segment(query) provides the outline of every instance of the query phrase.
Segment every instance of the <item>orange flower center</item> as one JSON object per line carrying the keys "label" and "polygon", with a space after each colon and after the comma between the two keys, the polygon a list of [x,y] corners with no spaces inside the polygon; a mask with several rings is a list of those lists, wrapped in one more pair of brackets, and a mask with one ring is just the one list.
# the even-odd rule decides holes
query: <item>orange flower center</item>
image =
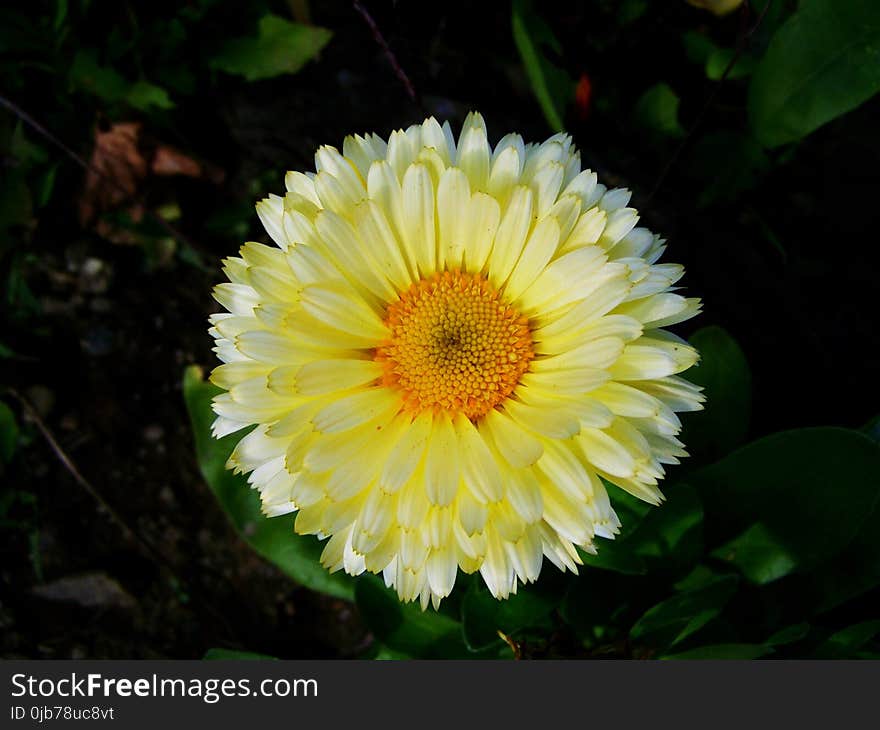
{"label": "orange flower center", "polygon": [[406,411],[417,413],[430,409],[461,413],[472,419],[478,419],[511,394],[534,356],[528,320],[501,299],[499,293],[482,275],[448,270],[416,282],[388,307],[385,321],[391,336],[375,351],[375,359],[384,366],[383,384],[401,390]]}

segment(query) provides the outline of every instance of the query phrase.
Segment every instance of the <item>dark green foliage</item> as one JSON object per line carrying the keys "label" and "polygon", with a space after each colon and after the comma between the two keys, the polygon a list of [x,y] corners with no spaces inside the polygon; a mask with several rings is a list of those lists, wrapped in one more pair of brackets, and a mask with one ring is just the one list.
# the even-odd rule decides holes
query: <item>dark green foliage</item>
{"label": "dark green foliage", "polygon": [[465,658],[472,655],[465,642],[460,621],[456,618],[432,610],[422,611],[416,603],[404,604],[400,602],[395,591],[386,587],[380,577],[367,574],[358,578],[355,591],[355,599],[364,619],[379,642],[391,649],[406,656],[424,658]]}
{"label": "dark green foliage", "polygon": [[559,54],[562,48],[551,30],[535,11],[530,0],[513,0],[512,9],[512,26],[513,36],[534,93],[549,125],[554,131],[562,131],[564,127],[563,119],[565,108],[573,94],[573,83],[569,76],[548,57],[547,52]]}
{"label": "dark green foliage", "polygon": [[715,459],[727,453],[742,443],[748,431],[751,407],[751,375],[746,357],[737,342],[720,326],[700,328],[689,340],[700,354],[700,361],[687,372],[687,379],[704,388],[704,394],[711,406],[700,412],[684,415],[685,437],[689,452],[699,460]]}
{"label": "dark green foliage", "polygon": [[261,18],[257,36],[230,40],[211,61],[211,67],[233,74],[239,75],[250,81],[258,80],[296,72],[328,43],[332,34],[328,30],[291,22],[269,13]]}
{"label": "dark green foliage", "polygon": [[880,447],[857,431],[835,428],[810,428],[774,434],[752,443],[689,477],[699,490],[706,513],[713,518],[714,535],[727,535],[755,524],[762,526],[740,536],[738,544],[743,548],[756,541],[765,557],[776,543],[800,571],[808,571],[837,554],[849,544],[872,514],[880,496],[877,479],[880,469]]}
{"label": "dark green foliage", "polygon": [[770,162],[764,150],[750,135],[735,131],[720,130],[705,134],[696,141],[689,157],[690,162],[688,172],[694,179],[702,181],[703,186],[696,203],[702,207],[733,203],[745,193],[754,188],[770,168]]}
{"label": "dark green foliage", "polygon": [[802,0],[797,10],[776,32],[764,57],[757,67],[749,89],[749,110],[751,123],[759,141],[767,147],[775,147],[798,140],[835,118],[855,108],[880,91],[880,5],[873,0]]}
{"label": "dark green foliage", "polygon": [[646,90],[639,99],[635,108],[635,114],[637,122],[646,129],[659,136],[678,138],[685,137],[685,132],[679,120],[679,112],[680,98],[667,83],[659,83]]}
{"label": "dark green foliage", "polygon": [[5,464],[11,461],[16,451],[19,437],[19,429],[15,415],[6,403],[0,401],[0,464]]}

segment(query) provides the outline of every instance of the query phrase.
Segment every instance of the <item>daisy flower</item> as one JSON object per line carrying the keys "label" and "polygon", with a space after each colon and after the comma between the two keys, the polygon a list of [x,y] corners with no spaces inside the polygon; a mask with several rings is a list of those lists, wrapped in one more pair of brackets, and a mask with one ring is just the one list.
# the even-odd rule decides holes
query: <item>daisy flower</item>
{"label": "daisy flower", "polygon": [[472,112],[457,137],[433,118],[383,139],[376,135],[346,137],[341,151],[326,145],[316,152],[314,173],[288,172],[285,196],[269,195],[256,208],[274,246],[248,242],[223,267],[229,282],[216,286],[215,297],[227,311],[210,317],[220,361],[210,380],[225,390],[214,401],[216,437],[253,427],[236,446],[227,466],[248,475],[270,517],[296,511],[295,531],[326,539],[321,562],[330,570],[381,572],[402,600],[437,604],[452,591],[458,571],[479,572],[493,595],[502,599],[538,577],[545,557],[560,569],[577,571],[580,551],[596,552],[595,537],[613,538],[620,525],[603,482],[609,482],[654,505],[663,500],[658,485],[665,467],[685,455],[677,412],[701,409],[700,389],[677,375],[697,362],[698,352],[665,328],[698,314],[700,301],[675,292],[683,267],[659,262],[665,240],[640,226],[627,189],[606,189],[591,171],[581,169],[579,154],[565,133],[539,144],[525,144],[519,134],[507,134],[492,148],[482,116]]}

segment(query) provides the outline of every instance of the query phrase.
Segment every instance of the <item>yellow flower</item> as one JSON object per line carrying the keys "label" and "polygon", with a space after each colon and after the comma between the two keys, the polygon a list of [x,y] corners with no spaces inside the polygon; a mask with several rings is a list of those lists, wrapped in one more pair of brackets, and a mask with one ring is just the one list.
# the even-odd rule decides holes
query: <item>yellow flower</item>
{"label": "yellow flower", "polygon": [[331,570],[381,572],[402,599],[437,603],[452,590],[458,570],[480,572],[492,594],[502,599],[538,577],[544,559],[573,572],[581,561],[576,547],[595,553],[594,537],[613,538],[620,525],[603,484],[604,479],[655,505],[663,499],[657,485],[665,467],[684,455],[677,412],[700,409],[700,389],[677,376],[699,358],[694,348],[662,328],[695,316],[701,304],[672,290],[684,272],[680,265],[655,263],[666,248],[662,239],[640,226],[627,189],[607,190],[581,162],[570,137],[561,133],[536,146],[511,133],[491,148],[481,115],[468,115],[459,138],[432,118],[383,139],[375,135],[346,137],[342,154],[327,145],[316,152],[316,173],[288,172],[285,197],[269,196],[256,208],[276,247],[249,242],[223,268],[230,281],[216,286],[215,297],[229,311],[210,318],[219,359],[211,380],[226,391],[214,400],[216,437],[256,424],[233,451],[228,466],[247,473],[269,516],[296,511],[295,531],[328,539],[321,560]]}

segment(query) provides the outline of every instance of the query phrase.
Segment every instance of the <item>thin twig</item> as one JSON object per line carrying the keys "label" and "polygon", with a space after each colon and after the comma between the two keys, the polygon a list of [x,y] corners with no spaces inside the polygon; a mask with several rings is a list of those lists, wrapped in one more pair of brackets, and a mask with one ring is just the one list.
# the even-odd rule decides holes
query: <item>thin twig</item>
{"label": "thin twig", "polygon": [[761,25],[773,1],[767,0],[755,23],[752,28],[741,35],[738,41],[733,55],[700,111],[697,117],[661,171],[655,184],[647,198],[648,202],[655,196],[683,152],[685,148],[689,145],[708,112],[712,107],[724,83],[746,49],[748,42]]}
{"label": "thin twig", "polygon": [[125,521],[106,501],[95,487],[82,474],[74,462],[60,445],[52,432],[29,401],[14,388],[8,388],[7,392],[19,402],[26,415],[37,427],[53,452],[60,462],[73,478],[95,501],[99,506],[123,532],[125,536],[138,545],[147,557],[157,561],[166,566],[171,567],[169,561],[151,545],[134,531]]}
{"label": "thin twig", "polygon": [[[183,586],[190,595],[197,599],[204,609],[216,619],[232,636],[237,634],[222,612],[218,611],[199,586],[184,579],[170,560],[126,523],[126,521],[106,501],[95,487],[82,474],[73,461],[60,445],[52,432],[39,415],[31,403],[14,388],[7,388],[7,392],[19,402],[28,418],[35,424],[57,458],[74,479],[96,502],[100,507],[122,531],[124,535],[136,544],[147,558],[167,570],[179,586]],[[231,584],[227,576],[211,569],[211,573]]]}
{"label": "thin twig", "polygon": [[359,0],[354,0],[353,5],[355,11],[359,13],[372,32],[373,38],[380,47],[393,71],[404,86],[407,94],[413,102],[419,106],[424,112],[422,102],[406,72],[403,69],[378,27],[375,21],[367,10]]}
{"label": "thin twig", "polygon": [[[95,165],[87,161],[53,133],[47,129],[23,109],[9,99],[4,96],[0,95],[0,106],[5,107],[40,135],[58,148],[87,172],[92,172],[123,194],[125,198],[133,198],[131,191],[127,189],[116,180]],[[179,242],[196,250],[205,251],[205,249],[197,244],[184,234],[179,231],[166,220],[149,208],[144,206],[149,217],[165,230],[168,234]]]}
{"label": "thin twig", "polygon": [[[126,522],[106,501],[95,487],[82,474],[74,462],[60,445],[51,430],[45,423],[31,403],[15,389],[10,387],[6,392],[18,401],[27,417],[35,424],[56,457],[73,478],[95,501],[100,507],[131,541],[139,547],[146,558],[165,568],[179,586],[183,586],[188,593],[197,600],[204,610],[220,623],[231,636],[238,636],[237,632],[227,619],[224,613],[216,608],[213,600],[208,597],[200,586],[184,579],[171,561],[131,527]],[[228,576],[208,567],[211,573],[228,584],[233,585]]]}

